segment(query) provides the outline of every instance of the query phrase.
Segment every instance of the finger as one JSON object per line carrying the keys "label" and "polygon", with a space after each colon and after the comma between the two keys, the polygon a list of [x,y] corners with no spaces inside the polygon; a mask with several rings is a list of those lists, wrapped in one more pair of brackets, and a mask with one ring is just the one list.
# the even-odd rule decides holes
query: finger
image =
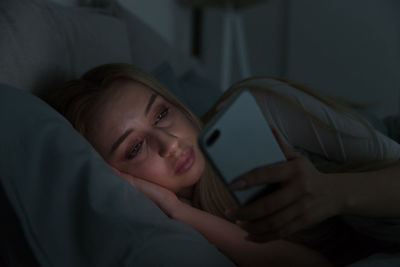
{"label": "finger", "polygon": [[267,167],[263,166],[252,170],[249,172],[233,180],[229,186],[229,189],[234,190],[243,190],[255,186],[260,185],[264,185],[280,183],[285,181],[289,178],[287,174],[288,170],[282,167],[277,167],[283,171],[278,175],[272,175],[267,171]]}
{"label": "finger", "polygon": [[287,159],[288,160],[298,157],[298,154],[288,146],[284,143],[280,136],[280,135],[276,129],[272,126],[270,126],[272,132],[277,141],[277,142],[281,149],[283,153]]}
{"label": "finger", "polygon": [[137,189],[145,193],[146,194],[153,194],[151,195],[157,194],[161,191],[168,190],[166,189],[160,185],[149,181],[145,179],[141,178],[132,177],[131,180],[134,184]]}
{"label": "finger", "polygon": [[282,183],[287,181],[293,178],[296,173],[297,167],[297,162],[293,161],[287,161],[257,168],[256,168],[245,174],[233,180],[229,187],[232,190],[243,190],[255,186],[259,185],[268,184]]}
{"label": "finger", "polygon": [[251,221],[260,219],[271,215],[285,208],[294,202],[301,197],[303,193],[299,191],[294,183],[290,183],[280,189],[265,196],[247,205],[238,208],[231,214],[233,218],[240,220],[247,221]]}
{"label": "finger", "polygon": [[261,234],[250,234],[245,238],[246,240],[258,243],[263,243],[275,240],[287,238],[287,237],[307,228],[307,224],[304,221],[301,216],[297,217],[296,217],[277,231],[273,232],[268,232]]}
{"label": "finger", "polygon": [[148,184],[148,182],[142,179],[137,178],[133,178],[128,181],[133,185],[134,185],[135,188],[142,192],[146,191],[148,187],[147,182]]}
{"label": "finger", "polygon": [[127,174],[122,172],[118,169],[117,168],[110,165],[113,170],[117,175],[122,177],[125,178],[129,175]]}
{"label": "finger", "polygon": [[110,166],[116,174],[120,175],[120,171],[116,168],[110,165]]}
{"label": "finger", "polygon": [[302,199],[297,200],[292,203],[286,207],[278,211],[270,216],[265,217],[258,220],[247,222],[239,222],[238,225],[243,229],[251,234],[261,234],[273,232],[280,232],[281,229],[296,218],[300,216],[304,211],[304,207],[306,204],[306,199],[302,198]]}
{"label": "finger", "polygon": [[306,216],[302,215],[297,217],[293,220],[280,229],[275,235],[276,236],[281,239],[286,238],[301,231],[308,229],[313,226],[313,225]]}
{"label": "finger", "polygon": [[141,192],[158,205],[161,206],[163,201],[163,188],[156,184],[150,182],[143,179],[137,178],[133,178],[131,183],[132,183],[137,190]]}

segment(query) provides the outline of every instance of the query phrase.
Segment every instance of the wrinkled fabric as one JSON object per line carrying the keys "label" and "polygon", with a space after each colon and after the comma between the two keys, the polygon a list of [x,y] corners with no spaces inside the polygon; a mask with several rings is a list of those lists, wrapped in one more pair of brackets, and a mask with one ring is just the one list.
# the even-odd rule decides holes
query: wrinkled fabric
{"label": "wrinkled fabric", "polygon": [[[369,128],[360,122],[349,116],[336,111],[317,99],[284,83],[269,79],[253,81],[251,84],[265,86],[277,93],[281,94],[298,104],[301,108],[315,115],[324,122],[334,127],[343,133],[361,138],[356,138],[332,131],[322,126],[314,121],[309,117],[278,97],[257,91],[253,93],[268,123],[274,127],[280,134],[284,142],[290,147],[316,154],[329,160],[341,163],[351,163],[375,160],[387,160],[400,158],[400,144],[377,131],[368,123]],[[372,129],[376,135],[371,134]]]}

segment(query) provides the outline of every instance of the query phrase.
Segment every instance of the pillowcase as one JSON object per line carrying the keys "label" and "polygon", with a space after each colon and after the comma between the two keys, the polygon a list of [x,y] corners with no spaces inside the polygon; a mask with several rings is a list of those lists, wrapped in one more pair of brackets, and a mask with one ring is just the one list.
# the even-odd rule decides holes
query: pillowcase
{"label": "pillowcase", "polygon": [[[169,218],[150,200],[124,180],[116,175],[82,136],[60,115],[38,98],[27,92],[4,85],[0,85],[0,139],[3,143],[0,147],[0,183],[18,218],[26,238],[40,266],[221,266],[233,266],[233,264],[199,234],[187,225]],[[2,227],[1,231],[8,231]]]}
{"label": "pillowcase", "polygon": [[36,267],[40,267],[36,260],[25,238],[17,217],[8,200],[5,196],[4,190],[0,184],[0,211],[1,209],[0,218],[1,223],[0,236],[1,234],[0,243],[0,266],[5,267],[22,266]]}
{"label": "pillowcase", "polygon": [[101,14],[94,9],[61,6],[46,0],[1,0],[0,5],[0,31],[1,35],[0,44],[0,81],[14,86],[32,91],[41,95],[64,82],[79,76],[91,68],[104,63],[117,62],[131,63],[130,45],[127,34],[125,23],[111,16]]}

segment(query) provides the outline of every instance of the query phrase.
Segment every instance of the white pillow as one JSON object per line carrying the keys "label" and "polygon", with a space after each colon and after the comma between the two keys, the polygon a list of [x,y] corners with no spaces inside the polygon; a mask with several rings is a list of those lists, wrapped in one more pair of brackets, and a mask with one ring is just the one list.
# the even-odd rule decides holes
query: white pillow
{"label": "white pillow", "polygon": [[41,266],[73,267],[82,266],[232,266],[232,263],[198,233],[183,223],[170,219],[152,202],[128,183],[115,175],[109,167],[82,136],[60,115],[38,98],[27,92],[4,85],[0,85],[0,138],[1,142],[0,151],[0,182],[19,219],[28,242],[36,258]]}
{"label": "white pillow", "polygon": [[69,7],[63,6],[44,0],[0,0],[0,7],[0,82],[33,91],[40,94],[57,86],[69,79],[75,78],[95,66],[106,63],[115,62],[131,63],[130,45],[127,35],[125,23],[117,19],[86,8]]}

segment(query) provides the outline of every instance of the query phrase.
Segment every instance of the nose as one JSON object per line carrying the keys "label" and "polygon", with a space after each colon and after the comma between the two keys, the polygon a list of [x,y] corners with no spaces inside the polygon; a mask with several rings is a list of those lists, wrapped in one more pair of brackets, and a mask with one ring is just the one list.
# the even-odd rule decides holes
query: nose
{"label": "nose", "polygon": [[164,130],[160,129],[155,132],[155,136],[154,136],[157,141],[158,145],[158,152],[161,158],[162,157],[169,157],[175,155],[179,152],[180,149],[179,144],[179,138],[174,135]]}

